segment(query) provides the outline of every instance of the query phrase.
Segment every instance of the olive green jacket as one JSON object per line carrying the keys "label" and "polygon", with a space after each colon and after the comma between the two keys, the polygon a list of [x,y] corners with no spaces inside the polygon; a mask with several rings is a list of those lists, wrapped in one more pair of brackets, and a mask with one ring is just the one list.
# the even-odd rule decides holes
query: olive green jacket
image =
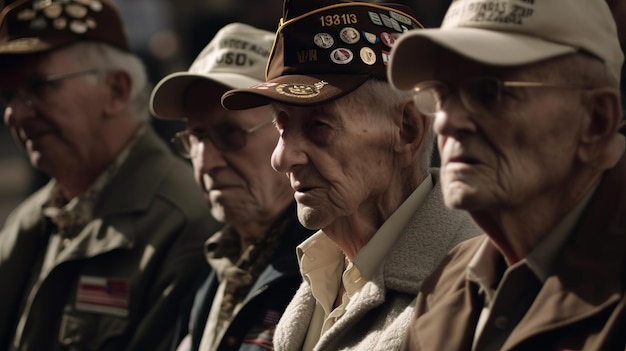
{"label": "olive green jacket", "polygon": [[[189,290],[197,275],[208,271],[202,249],[204,240],[219,227],[213,219],[193,179],[190,166],[172,154],[163,141],[150,128],[137,142],[115,176],[103,190],[95,205],[93,218],[51,264],[52,268],[40,273],[44,253],[48,248],[50,222],[42,214],[41,208],[50,195],[54,180],[28,198],[12,212],[0,234],[0,349],[38,350],[165,350],[171,345],[180,298]],[[22,335],[14,341],[20,310],[25,306]],[[31,290],[25,292],[33,277],[37,278]]]}

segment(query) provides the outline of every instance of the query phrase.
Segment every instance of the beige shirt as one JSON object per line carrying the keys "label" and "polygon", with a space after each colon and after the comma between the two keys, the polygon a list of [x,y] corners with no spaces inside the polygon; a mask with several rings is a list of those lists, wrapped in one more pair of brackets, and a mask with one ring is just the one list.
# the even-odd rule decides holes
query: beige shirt
{"label": "beige shirt", "polygon": [[[508,267],[498,249],[489,238],[485,238],[483,242],[468,266],[467,279],[479,285],[479,292],[484,298],[484,304],[475,331],[472,349],[475,349],[480,338],[487,340],[505,340],[516,325],[521,319],[532,303],[541,286],[551,273],[560,249],[571,235],[576,223],[594,191],[592,191],[583,200],[562,219],[559,223],[535,248],[527,257]],[[521,290],[518,297],[508,292],[513,289]],[[502,303],[502,299],[513,299],[512,303]],[[501,344],[495,343],[494,350],[498,350]]]}
{"label": "beige shirt", "polygon": [[[348,260],[338,246],[320,230],[296,248],[302,276],[310,284],[313,296],[317,302],[302,350],[307,351],[312,350],[322,336],[349,308],[350,301],[357,295],[364,284],[371,278],[384,262],[386,256],[398,239],[416,211],[420,206],[433,187],[432,177],[428,176],[392,215],[388,218],[365,246],[358,252],[352,263]],[[341,291],[340,304],[334,309],[333,306]]]}

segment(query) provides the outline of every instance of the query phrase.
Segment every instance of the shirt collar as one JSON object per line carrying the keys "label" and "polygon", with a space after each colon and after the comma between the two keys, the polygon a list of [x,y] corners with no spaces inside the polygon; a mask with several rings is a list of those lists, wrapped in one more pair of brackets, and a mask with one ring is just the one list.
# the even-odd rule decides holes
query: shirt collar
{"label": "shirt collar", "polygon": [[552,272],[558,254],[574,230],[576,224],[587,204],[597,188],[598,182],[588,193],[554,228],[538,245],[526,258],[528,266],[535,274],[540,281],[543,283]]}
{"label": "shirt collar", "polygon": [[383,224],[365,246],[358,252],[353,261],[365,279],[371,280],[390,251],[399,238],[404,233],[404,228],[408,225],[414,214],[424,201],[434,186],[430,173],[413,192],[392,214]]}
{"label": "shirt collar", "polygon": [[[571,235],[579,218],[598,185],[597,183],[592,189],[549,233],[529,254],[529,255],[513,266],[527,265],[542,283],[547,279],[552,272],[555,263],[560,250]],[[487,300],[492,300],[495,289],[501,275],[497,272],[498,262],[504,258],[497,248],[489,238],[486,236],[468,265],[467,274],[467,279],[477,284],[480,292],[484,292],[487,296]]]}
{"label": "shirt collar", "polygon": [[307,281],[311,287],[312,294],[324,309],[327,314],[330,313],[339,289],[341,278],[345,263],[345,256],[336,244],[321,231],[318,231],[298,246],[296,250],[303,279]]}

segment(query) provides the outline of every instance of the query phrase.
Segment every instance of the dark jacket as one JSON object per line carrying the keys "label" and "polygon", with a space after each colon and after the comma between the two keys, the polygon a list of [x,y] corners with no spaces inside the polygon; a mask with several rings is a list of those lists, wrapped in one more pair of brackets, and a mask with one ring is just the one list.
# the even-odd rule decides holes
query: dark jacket
{"label": "dark jacket", "polygon": [[[93,218],[59,255],[50,270],[41,274],[30,291],[25,291],[31,278],[39,271],[43,255],[48,246],[49,222],[42,214],[42,204],[48,199],[54,180],[31,196],[12,212],[0,234],[0,349],[7,350],[19,319],[18,311],[25,298],[27,309],[22,338],[19,342],[19,350],[96,350],[127,351],[164,350],[171,344],[179,302],[199,275],[207,270],[202,248],[209,234],[219,229],[194,182],[190,166],[174,155],[152,130],[148,129],[133,148],[117,174],[103,190],[95,205]],[[93,295],[83,294],[89,290],[95,291]]]}
{"label": "dark jacket", "polygon": [[[275,327],[280,317],[302,281],[296,255],[296,246],[310,236],[313,232],[301,226],[298,222],[295,203],[287,209],[280,218],[291,218],[281,242],[269,265],[261,274],[248,293],[240,310],[236,315],[221,340],[218,350],[260,351],[268,350],[267,345],[271,345]],[[192,341],[192,350],[198,350],[204,327],[215,295],[219,284],[215,273],[211,272],[203,282],[196,294],[191,313],[190,321]],[[182,334],[190,332],[184,329]]]}

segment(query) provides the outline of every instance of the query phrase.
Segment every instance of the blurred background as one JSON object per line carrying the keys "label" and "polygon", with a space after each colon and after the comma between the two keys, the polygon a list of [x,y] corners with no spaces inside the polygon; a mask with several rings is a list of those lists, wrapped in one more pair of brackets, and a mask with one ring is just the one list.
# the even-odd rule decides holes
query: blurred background
{"label": "blurred background", "polygon": [[[241,22],[275,32],[282,13],[283,0],[113,0],[119,7],[127,28],[132,50],[144,60],[152,85],[171,72],[186,70],[193,60],[221,27],[232,22]],[[7,128],[2,124],[0,128],[0,225],[3,224],[9,212],[28,195],[48,181],[47,177],[32,169],[25,155],[14,143]],[[424,26],[438,26],[451,0],[414,0],[400,2],[412,8]],[[182,124],[151,120],[161,136],[168,141],[175,132],[183,128]],[[12,0],[0,0],[0,9],[10,4]]]}
{"label": "blurred background", "polygon": [[[132,50],[142,58],[146,65],[152,85],[169,73],[186,70],[195,57],[221,27],[232,22],[241,22],[275,32],[282,13],[283,0],[113,0],[119,7],[127,28]],[[0,225],[3,223],[9,211],[28,195],[47,181],[46,177],[32,169],[22,151],[13,142],[6,127],[3,124],[0,128]],[[396,3],[401,3],[413,9],[417,19],[426,27],[435,27],[439,26],[451,0],[397,0]],[[622,47],[626,36],[626,0],[607,0],[621,29]],[[182,124],[151,120],[161,136],[167,141],[178,130],[183,128]],[[0,9],[9,4],[13,0],[0,0]],[[372,0],[368,2],[386,2]]]}

